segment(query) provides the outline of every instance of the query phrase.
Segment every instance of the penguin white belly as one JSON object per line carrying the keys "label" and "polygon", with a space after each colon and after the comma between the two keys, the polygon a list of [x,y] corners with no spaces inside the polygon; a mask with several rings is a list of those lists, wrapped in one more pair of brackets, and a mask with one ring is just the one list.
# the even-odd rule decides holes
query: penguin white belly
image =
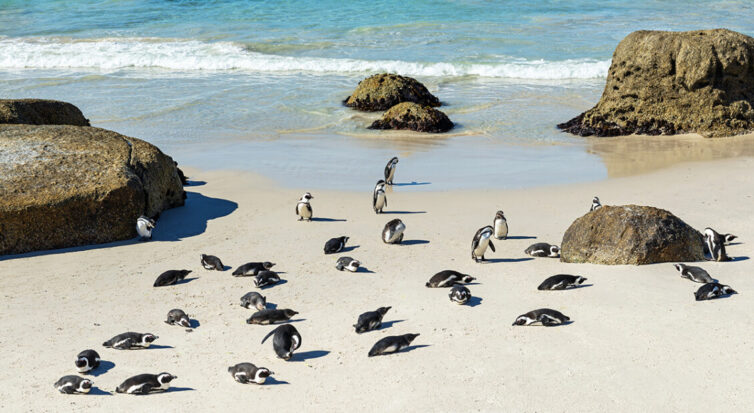
{"label": "penguin white belly", "polygon": [[394,167],[389,169],[391,170],[390,171],[388,175],[387,182],[392,182],[394,177],[396,168]]}
{"label": "penguin white belly", "polygon": [[143,383],[141,384],[135,385],[130,387],[126,392],[128,394],[132,394],[136,392],[141,390],[147,383]]}
{"label": "penguin white belly", "polygon": [[508,231],[508,229],[507,222],[502,220],[496,220],[494,230],[495,228],[495,237],[499,239],[501,239],[507,237]]}
{"label": "penguin white belly", "polygon": [[376,209],[380,210],[384,208],[385,204],[385,194],[381,191],[377,196],[377,198],[375,204],[375,209]]}
{"label": "penguin white belly", "polygon": [[165,391],[169,389],[170,385],[169,381],[168,383],[161,384],[158,389]]}
{"label": "penguin white belly", "polygon": [[151,237],[151,229],[149,229],[147,225],[143,221],[139,221],[138,223],[137,221],[137,231],[138,235],[142,237],[147,238]]}
{"label": "penguin white belly", "polygon": [[297,209],[299,216],[300,216],[306,219],[311,218],[312,215],[309,208],[307,208],[307,204],[305,203],[301,203],[297,205]]}
{"label": "penguin white belly", "polygon": [[482,238],[479,242],[478,247],[474,250],[474,254],[478,257],[479,257],[483,256],[487,249],[489,244],[489,238]]}

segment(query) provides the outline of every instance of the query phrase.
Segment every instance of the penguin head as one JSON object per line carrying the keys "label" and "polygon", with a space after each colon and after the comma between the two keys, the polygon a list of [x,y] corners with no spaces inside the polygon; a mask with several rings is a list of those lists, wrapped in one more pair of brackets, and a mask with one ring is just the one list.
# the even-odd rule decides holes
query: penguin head
{"label": "penguin head", "polygon": [[343,243],[346,244],[349,239],[349,237],[347,236],[342,236],[341,238]]}
{"label": "penguin head", "polygon": [[723,285],[721,290],[723,294],[738,294],[737,291],[733,290],[730,286],[724,285]]}
{"label": "penguin head", "polygon": [[391,157],[390,164],[393,166],[395,166],[399,161],[398,157],[393,157],[392,159]]}
{"label": "penguin head", "polygon": [[385,181],[381,179],[382,180],[377,181],[375,188],[376,189],[380,189],[384,190],[386,185],[386,183]]}
{"label": "penguin head", "polygon": [[381,307],[377,309],[377,312],[381,314],[381,315],[385,315],[392,307],[390,306],[386,306],[388,307]]}
{"label": "penguin head", "polygon": [[587,279],[587,278],[581,276],[577,276],[576,280],[575,281],[576,284],[579,285],[583,284]]}
{"label": "penguin head", "polygon": [[292,354],[294,354],[290,351],[288,351],[286,352],[279,357],[287,361],[288,359],[289,361],[292,357]]}
{"label": "penguin head", "polygon": [[526,325],[526,324],[529,320],[527,316],[522,315],[522,316],[517,317],[515,321],[514,321],[512,325],[514,326],[519,325]]}
{"label": "penguin head", "polygon": [[277,264],[270,262],[267,261],[263,263],[263,267],[268,270]]}
{"label": "penguin head", "polygon": [[476,278],[469,275],[464,275],[461,280],[465,283],[470,283],[474,281],[475,279]]}
{"label": "penguin head", "polygon": [[300,201],[307,202],[314,198],[313,197],[309,192],[307,192],[303,194],[300,200]]}
{"label": "penguin head", "polygon": [[84,357],[80,357],[82,358],[78,358],[75,362],[75,364],[78,369],[86,369],[84,368],[88,367],[88,360]]}
{"label": "penguin head", "polygon": [[88,393],[91,389],[94,383],[90,380],[86,379],[81,381],[78,391],[86,393]]}
{"label": "penguin head", "polygon": [[286,316],[287,317],[291,317],[295,315],[300,314],[298,312],[291,309],[285,309],[283,311]]}
{"label": "penguin head", "polygon": [[416,333],[418,334],[408,334],[404,335],[409,344],[421,334]]}
{"label": "penguin head", "polygon": [[161,373],[157,376],[157,378],[158,382],[162,385],[168,384],[169,383],[173,380],[177,378],[177,376],[175,376],[169,373],[165,372]]}
{"label": "penguin head", "polygon": [[685,266],[684,264],[678,263],[676,264],[674,264],[675,269],[680,272],[682,272],[684,270]]}
{"label": "penguin head", "polygon": [[501,210],[500,210],[496,212],[495,219],[501,219],[505,220],[504,212]]}
{"label": "penguin head", "polygon": [[160,337],[154,335],[150,333],[149,333],[142,335],[142,341],[145,343],[151,343],[155,341],[155,340]]}
{"label": "penguin head", "polygon": [[730,243],[731,242],[737,238],[737,236],[732,234],[725,234],[724,237],[726,243]]}
{"label": "penguin head", "polygon": [[553,245],[551,245],[550,248],[550,256],[555,256],[559,255],[560,251],[560,247]]}

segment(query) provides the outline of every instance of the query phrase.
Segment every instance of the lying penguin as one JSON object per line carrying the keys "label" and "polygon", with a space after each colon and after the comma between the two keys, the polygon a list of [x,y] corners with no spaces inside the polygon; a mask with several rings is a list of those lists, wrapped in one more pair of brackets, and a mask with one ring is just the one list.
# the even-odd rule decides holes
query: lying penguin
{"label": "lying penguin", "polygon": [[235,381],[244,384],[254,383],[259,385],[264,384],[268,377],[275,373],[266,368],[262,367],[258,367],[251,363],[240,363],[228,368],[228,372],[232,375]]}
{"label": "lying penguin", "polygon": [[388,336],[376,342],[367,355],[370,357],[398,352],[410,346],[412,342],[420,334],[406,334],[398,336]]}
{"label": "lying penguin", "polygon": [[534,324],[538,322],[545,326],[555,326],[563,324],[569,321],[571,319],[558,311],[546,308],[531,311],[522,315],[518,316],[512,325],[527,326]]}
{"label": "lying penguin", "polygon": [[353,325],[355,332],[359,334],[370,331],[379,329],[381,326],[382,320],[384,316],[391,307],[390,306],[386,307],[381,307],[374,311],[366,312],[361,314],[358,318],[357,323]]}

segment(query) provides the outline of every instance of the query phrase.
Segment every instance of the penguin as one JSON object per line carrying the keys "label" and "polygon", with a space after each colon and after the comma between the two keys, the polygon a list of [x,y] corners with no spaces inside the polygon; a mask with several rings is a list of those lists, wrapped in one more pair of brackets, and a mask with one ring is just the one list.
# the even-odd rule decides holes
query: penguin
{"label": "penguin", "polygon": [[579,285],[584,284],[582,283],[588,279],[586,277],[564,274],[558,274],[547,278],[538,286],[537,290],[563,290],[567,289],[574,288]]}
{"label": "penguin", "polygon": [[715,282],[712,278],[707,271],[700,267],[694,266],[689,266],[684,264],[679,263],[673,265],[679,273],[682,278],[685,278],[698,283],[711,283]]}
{"label": "penguin", "polygon": [[696,301],[700,301],[713,299],[728,295],[737,294],[737,292],[727,285],[720,284],[716,282],[710,282],[712,283],[707,283],[701,286],[694,294]]}
{"label": "penguin", "polygon": [[302,342],[300,334],[295,327],[290,324],[283,324],[268,333],[260,343],[264,343],[270,336],[274,335],[273,342],[273,348],[279,358],[286,360],[290,360],[293,355],[293,352],[299,348]]}
{"label": "penguin", "polygon": [[443,270],[432,276],[425,286],[429,288],[442,288],[451,287],[458,283],[470,283],[474,281],[475,277],[452,270]]}
{"label": "penguin", "polygon": [[707,227],[704,231],[704,241],[711,256],[711,260],[720,262],[725,261],[731,261],[725,250],[725,240],[723,236],[711,228]]}
{"label": "penguin", "polygon": [[346,256],[347,257],[341,257],[337,260],[335,268],[340,271],[347,270],[351,272],[357,272],[361,264],[360,261],[354,259]]}
{"label": "penguin", "polygon": [[451,289],[449,295],[450,301],[456,303],[460,305],[466,304],[470,300],[471,296],[471,292],[468,288],[464,286],[459,284],[455,284]]}
{"label": "penguin", "polygon": [[134,332],[127,332],[115,336],[102,344],[105,347],[122,350],[125,350],[135,348],[148,348],[159,337],[154,335],[155,334],[147,333],[143,334]]}
{"label": "penguin", "polygon": [[555,310],[544,308],[531,311],[522,315],[518,316],[512,325],[515,326],[517,325],[528,326],[538,322],[545,326],[554,326],[566,323],[571,319],[569,317]]}
{"label": "penguin", "polygon": [[90,371],[98,367],[100,363],[100,356],[96,351],[91,349],[87,349],[79,353],[75,362],[75,365],[79,373],[85,373]]}
{"label": "penguin", "polygon": [[386,224],[382,232],[382,239],[384,243],[389,244],[401,244],[403,239],[405,228],[405,224],[399,219],[393,219]]}
{"label": "penguin", "polygon": [[261,271],[253,278],[253,282],[257,288],[262,288],[268,286],[274,285],[280,281],[278,274],[272,271]]}
{"label": "penguin", "polygon": [[141,238],[142,241],[150,240],[152,236],[152,231],[155,227],[157,223],[153,220],[143,215],[137,219],[136,225],[136,229],[138,234]]}
{"label": "penguin", "polygon": [[498,210],[493,220],[494,236],[497,240],[503,240],[507,239],[508,233],[508,228],[507,221],[502,210]]}
{"label": "penguin", "polygon": [[344,248],[349,238],[350,237],[344,236],[330,239],[325,243],[324,250],[324,254],[331,254],[341,252]]}
{"label": "penguin", "polygon": [[84,394],[89,393],[93,385],[91,380],[74,375],[67,375],[62,377],[54,383],[54,386],[60,393],[67,394],[83,393]]}
{"label": "penguin", "polygon": [[394,336],[388,336],[376,342],[367,355],[370,357],[389,354],[397,352],[409,346],[414,339],[420,335],[418,334],[404,334],[406,335]]}
{"label": "penguin", "polygon": [[201,254],[201,264],[205,269],[210,270],[224,271],[224,265],[218,257],[210,255]]}
{"label": "penguin", "polygon": [[228,368],[228,370],[235,380],[236,381],[243,384],[255,383],[260,385],[265,383],[268,377],[275,373],[266,368],[262,367],[257,367],[251,363],[240,363]]}
{"label": "penguin", "polygon": [[277,264],[270,262],[267,261],[263,262],[250,262],[240,266],[231,274],[234,276],[256,276],[260,271],[269,270]]}
{"label": "penguin", "polygon": [[384,172],[385,181],[387,185],[393,185],[393,181],[397,165],[398,161],[399,163],[398,157],[392,157],[386,165]]}
{"label": "penguin", "polygon": [[542,242],[533,244],[526,249],[525,253],[533,257],[546,257],[555,258],[559,257],[560,252],[560,248],[557,246]]}
{"label": "penguin", "polygon": [[305,220],[307,221],[311,221],[313,214],[312,205],[311,207],[310,201],[314,197],[307,191],[301,198],[296,205],[295,209],[296,213],[299,217],[299,221]]}
{"label": "penguin", "polygon": [[177,377],[169,373],[164,372],[157,374],[140,374],[127,379],[114,390],[119,393],[146,395],[152,392],[165,391],[169,389],[171,381],[177,379]]}
{"label": "penguin", "polygon": [[166,286],[173,285],[184,279],[188,274],[192,272],[191,270],[168,270],[159,275],[155,282],[153,286],[156,287]]}
{"label": "penguin", "polygon": [[593,199],[590,211],[594,211],[602,207],[602,205],[599,199],[596,195]]}
{"label": "penguin", "polygon": [[166,321],[165,322],[166,324],[180,326],[187,328],[191,328],[189,316],[181,309],[173,309],[168,312]]}
{"label": "penguin", "polygon": [[737,236],[729,233],[723,235],[724,241],[724,243],[726,246],[731,244],[734,240],[738,238]]}
{"label": "penguin", "polygon": [[387,207],[387,203],[385,189],[386,184],[384,180],[379,180],[376,185],[373,191],[373,208],[376,214],[382,214],[383,208]]}
{"label": "penguin", "polygon": [[495,252],[495,248],[494,245],[490,239],[493,233],[493,226],[486,226],[481,228],[475,233],[471,246],[471,255],[475,262],[480,262],[485,261],[484,255],[488,246]]}
{"label": "penguin", "polygon": [[246,324],[258,324],[262,325],[269,324],[273,324],[277,322],[284,322],[290,320],[290,318],[299,313],[290,309],[264,309],[252,314],[250,318],[246,320]]}
{"label": "penguin", "polygon": [[266,297],[262,296],[259,292],[249,292],[241,297],[241,306],[248,309],[250,306],[255,308],[260,311],[266,309]]}
{"label": "penguin", "polygon": [[388,306],[389,307],[381,307],[374,311],[366,312],[362,314],[358,317],[357,323],[353,325],[355,332],[359,334],[370,331],[376,330],[381,327],[381,323],[384,316],[392,307]]}

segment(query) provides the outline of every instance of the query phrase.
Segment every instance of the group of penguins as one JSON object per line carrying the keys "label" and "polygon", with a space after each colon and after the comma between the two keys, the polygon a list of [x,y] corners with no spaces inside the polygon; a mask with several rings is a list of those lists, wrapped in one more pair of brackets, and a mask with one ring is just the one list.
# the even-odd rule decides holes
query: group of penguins
{"label": "group of penguins", "polygon": [[[694,294],[697,301],[712,299],[738,293],[729,286],[717,283],[704,268],[679,263],[674,265],[681,277],[703,284]],[[249,324],[267,325],[286,322],[299,312],[289,309],[267,309],[266,297],[257,292],[250,292],[241,297],[241,306],[258,310],[245,321]],[[508,226],[503,211],[497,211],[492,224],[480,228],[474,235],[471,246],[471,257],[476,262],[483,262],[488,248],[495,250],[492,239],[505,240],[508,236]],[[449,301],[462,305],[468,303],[472,296],[470,290],[464,285],[474,281],[475,277],[452,270],[443,270],[432,276],[424,286],[431,288],[450,288]],[[167,390],[176,376],[165,372],[157,374],[140,374],[127,379],[114,390],[118,393],[143,394]],[[301,335],[292,324],[281,324],[266,335],[261,343],[272,337],[273,348],[278,358],[288,361],[301,344]],[[267,262],[250,262],[240,266],[233,272],[233,276],[249,276],[257,288],[275,285],[282,280],[272,268],[276,263]],[[547,327],[568,324],[571,318],[556,310],[542,307],[521,315],[513,321],[513,326],[527,326],[539,323]],[[721,234],[707,227],[703,233],[705,253],[714,261],[730,261],[725,249],[737,236],[730,234]],[[159,337],[150,333],[125,332],[103,343],[104,347],[120,350],[147,348]],[[229,367],[228,371],[237,382],[263,384],[273,373],[269,369],[246,362]],[[396,336],[387,336],[376,342],[368,353],[370,357],[398,352],[409,347],[418,334],[405,334]],[[399,158],[393,157],[387,164],[384,171],[385,179],[377,182],[373,192],[373,206],[375,213],[380,214],[387,205],[386,186],[392,184]],[[580,275],[558,274],[547,278],[538,286],[538,290],[564,290],[577,288],[588,279]],[[66,375],[53,384],[57,390],[64,394],[89,393],[93,386],[92,380],[75,375]],[[360,334],[380,328],[384,316],[392,307],[381,307],[376,310],[362,313],[352,327]],[[401,244],[406,226],[399,218],[387,222],[382,232],[382,241],[387,244]],[[88,373],[99,367],[100,357],[96,350],[88,349],[78,354],[75,365],[79,373]],[[524,251],[529,256],[556,258],[560,257],[560,247],[541,242],[530,246]],[[169,270],[159,275],[153,285],[159,287],[177,284],[189,274],[191,270]],[[295,211],[299,221],[311,221],[313,216],[311,201],[314,197],[307,191],[296,204]],[[173,309],[168,312],[166,323],[191,330],[191,319],[182,309]],[[152,219],[142,216],[137,220],[136,229],[142,240],[149,240],[156,223]],[[349,237],[343,236],[330,239],[324,245],[324,254],[335,254],[344,250]],[[358,272],[362,262],[347,256],[337,258],[335,269],[342,271]],[[201,265],[208,270],[224,271],[225,267],[219,257],[201,254]],[[602,207],[598,197],[594,197],[590,212]]]}

